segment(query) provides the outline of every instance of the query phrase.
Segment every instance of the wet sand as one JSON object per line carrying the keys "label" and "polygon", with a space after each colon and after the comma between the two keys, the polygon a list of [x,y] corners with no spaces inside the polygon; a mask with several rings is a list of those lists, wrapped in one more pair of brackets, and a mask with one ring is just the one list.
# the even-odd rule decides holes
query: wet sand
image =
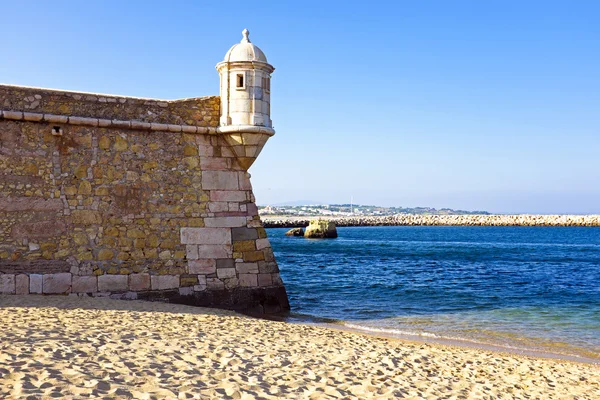
{"label": "wet sand", "polygon": [[600,399],[600,367],[596,365],[494,352],[486,350],[404,341],[315,326],[256,319],[225,311],[168,304],[95,298],[24,296],[2,296],[0,302],[0,398],[174,398],[301,399],[347,398],[504,399],[522,398],[559,399]]}

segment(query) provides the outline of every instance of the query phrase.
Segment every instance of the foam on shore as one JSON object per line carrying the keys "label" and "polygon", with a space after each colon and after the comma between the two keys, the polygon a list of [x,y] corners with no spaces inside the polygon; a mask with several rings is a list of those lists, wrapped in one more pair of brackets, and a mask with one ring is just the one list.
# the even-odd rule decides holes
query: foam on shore
{"label": "foam on shore", "polygon": [[507,397],[512,398],[600,398],[600,368],[596,365],[519,356],[482,350],[394,340],[314,326],[256,319],[224,311],[170,304],[78,297],[8,296],[0,299],[0,398],[55,397],[61,395],[71,398],[95,397],[122,398],[268,398],[436,398],[453,395],[459,398]]}

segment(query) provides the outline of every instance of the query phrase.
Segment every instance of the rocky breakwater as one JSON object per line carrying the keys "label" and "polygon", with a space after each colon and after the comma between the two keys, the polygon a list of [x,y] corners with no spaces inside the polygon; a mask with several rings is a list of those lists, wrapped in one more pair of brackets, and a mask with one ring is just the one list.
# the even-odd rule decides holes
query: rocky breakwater
{"label": "rocky breakwater", "polygon": [[[477,215],[422,215],[402,214],[390,216],[370,216],[328,217],[319,219],[330,221],[341,227],[354,226],[600,226],[600,215]],[[289,228],[309,226],[310,219],[299,217],[266,217],[262,219],[266,228]]]}

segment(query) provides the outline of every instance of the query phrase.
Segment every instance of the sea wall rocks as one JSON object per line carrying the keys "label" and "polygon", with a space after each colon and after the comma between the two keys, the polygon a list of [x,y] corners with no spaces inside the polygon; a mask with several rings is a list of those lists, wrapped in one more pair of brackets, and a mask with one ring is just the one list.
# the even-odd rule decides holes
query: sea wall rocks
{"label": "sea wall rocks", "polygon": [[[411,215],[406,215],[374,217],[320,217],[334,222],[338,226],[467,226],[600,226],[600,215]],[[309,226],[310,219],[298,217],[282,218],[276,218],[264,217],[263,222],[265,227],[270,228],[283,227],[288,228]]]}
{"label": "sea wall rocks", "polygon": [[4,86],[0,85],[0,294],[77,294],[158,300],[259,311],[275,311],[290,308],[271,247],[258,215],[249,175],[218,131],[220,99],[216,96],[174,102]]}

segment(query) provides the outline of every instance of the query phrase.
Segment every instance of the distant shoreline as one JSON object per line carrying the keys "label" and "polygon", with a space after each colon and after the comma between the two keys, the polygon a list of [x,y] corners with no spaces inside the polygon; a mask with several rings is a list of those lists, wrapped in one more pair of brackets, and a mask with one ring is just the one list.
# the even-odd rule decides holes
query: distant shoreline
{"label": "distant shoreline", "polygon": [[304,227],[308,225],[310,220],[317,219],[324,219],[333,221],[339,227],[376,226],[577,226],[586,227],[600,226],[600,215],[424,215],[402,214],[390,216],[348,216],[344,217],[318,216],[311,217],[261,216],[265,228],[287,228]]}

